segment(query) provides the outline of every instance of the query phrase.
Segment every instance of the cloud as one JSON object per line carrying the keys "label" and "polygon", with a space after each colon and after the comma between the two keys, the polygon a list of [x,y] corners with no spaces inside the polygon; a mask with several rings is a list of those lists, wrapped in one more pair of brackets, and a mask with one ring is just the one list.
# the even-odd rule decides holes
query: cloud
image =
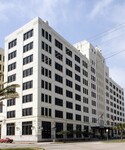
{"label": "cloud", "polygon": [[10,20],[13,18],[19,18],[20,16],[20,20],[22,18],[32,19],[36,17],[37,16],[41,17],[43,20],[47,20],[52,24],[58,24],[62,22],[74,21],[80,19],[80,15],[82,11],[83,1],[81,0],[75,5],[71,0],[33,0],[27,0],[29,1],[23,0],[10,0],[12,1],[7,0],[2,2],[0,2],[0,21]]}
{"label": "cloud", "polygon": [[90,13],[88,15],[89,19],[93,19],[97,16],[99,16],[103,14],[105,14],[105,8],[106,8],[114,1],[112,0],[100,0],[102,1],[97,1],[99,2],[95,3],[94,7]]}

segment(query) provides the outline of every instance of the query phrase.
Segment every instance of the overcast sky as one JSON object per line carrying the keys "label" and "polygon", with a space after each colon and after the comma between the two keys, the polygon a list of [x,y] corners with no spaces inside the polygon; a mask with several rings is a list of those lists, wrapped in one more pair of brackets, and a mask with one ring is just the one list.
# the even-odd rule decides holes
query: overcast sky
{"label": "overcast sky", "polygon": [[97,46],[101,49],[103,54],[105,58],[109,57],[117,53],[120,53],[106,60],[107,64],[110,69],[110,74],[113,79],[125,89],[125,48],[125,0],[0,0],[0,47],[4,48],[4,38],[9,34],[28,22],[34,18],[38,16],[44,20],[48,21],[50,26],[53,28],[67,40],[72,44],[76,43],[83,40],[87,40],[95,46]]}

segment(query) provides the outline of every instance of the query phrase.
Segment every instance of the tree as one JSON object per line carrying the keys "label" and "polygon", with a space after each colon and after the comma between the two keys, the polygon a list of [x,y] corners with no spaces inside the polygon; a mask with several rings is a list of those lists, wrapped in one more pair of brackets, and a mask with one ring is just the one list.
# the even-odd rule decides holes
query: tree
{"label": "tree", "polygon": [[[20,87],[18,86],[20,85],[16,84],[7,85],[7,82],[0,85],[0,101],[4,100],[5,99],[14,98],[18,98],[19,96],[20,95],[16,92],[16,88]],[[0,77],[3,76],[3,75],[0,71]]]}
{"label": "tree", "polygon": [[125,123],[118,123],[114,128],[114,129],[119,131],[120,133],[121,139],[122,141],[123,137],[125,129]]}

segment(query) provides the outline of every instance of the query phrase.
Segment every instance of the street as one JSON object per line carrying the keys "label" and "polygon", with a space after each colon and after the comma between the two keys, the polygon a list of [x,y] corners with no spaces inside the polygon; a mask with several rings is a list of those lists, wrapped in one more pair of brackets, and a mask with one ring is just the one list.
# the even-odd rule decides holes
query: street
{"label": "street", "polygon": [[75,149],[80,150],[108,150],[106,149],[115,150],[124,150],[125,148],[125,143],[112,143],[96,142],[84,142],[68,143],[58,143],[47,142],[43,143],[14,143],[10,144],[6,143],[2,143],[0,144],[0,148],[10,148],[25,147],[30,147],[45,148],[45,150],[77,150]]}

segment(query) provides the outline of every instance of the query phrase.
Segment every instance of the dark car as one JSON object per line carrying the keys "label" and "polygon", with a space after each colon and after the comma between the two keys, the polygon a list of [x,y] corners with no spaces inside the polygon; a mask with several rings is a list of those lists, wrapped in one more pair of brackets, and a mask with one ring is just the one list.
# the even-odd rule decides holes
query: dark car
{"label": "dark car", "polygon": [[3,139],[0,139],[0,143],[12,143],[13,141],[13,139],[7,138]]}

